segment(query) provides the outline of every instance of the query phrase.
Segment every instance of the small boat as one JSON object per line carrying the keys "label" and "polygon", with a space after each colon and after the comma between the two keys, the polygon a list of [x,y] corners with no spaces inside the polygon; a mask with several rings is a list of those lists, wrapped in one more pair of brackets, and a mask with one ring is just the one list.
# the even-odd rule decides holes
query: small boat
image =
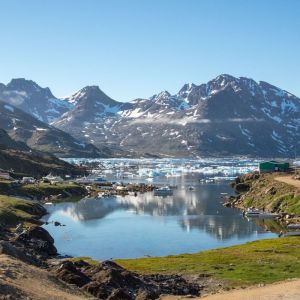
{"label": "small boat", "polygon": [[290,224],[286,227],[289,229],[300,229],[300,224]]}
{"label": "small boat", "polygon": [[255,208],[248,208],[243,214],[248,217],[252,217],[269,218],[274,218],[279,216],[278,214],[266,212],[263,211]]}
{"label": "small boat", "polygon": [[210,179],[206,179],[205,182],[206,183],[213,183],[216,181],[212,178],[208,178]]}
{"label": "small boat", "polygon": [[246,210],[245,215],[247,216],[251,216],[251,217],[255,216],[259,216],[262,212],[261,210],[257,209],[250,209],[250,208]]}
{"label": "small boat", "polygon": [[154,190],[154,195],[157,196],[164,196],[173,195],[173,190],[168,186],[164,186],[166,187],[162,187]]}
{"label": "small boat", "polygon": [[283,237],[294,236],[300,236],[300,231],[289,231],[287,232],[282,235]]}

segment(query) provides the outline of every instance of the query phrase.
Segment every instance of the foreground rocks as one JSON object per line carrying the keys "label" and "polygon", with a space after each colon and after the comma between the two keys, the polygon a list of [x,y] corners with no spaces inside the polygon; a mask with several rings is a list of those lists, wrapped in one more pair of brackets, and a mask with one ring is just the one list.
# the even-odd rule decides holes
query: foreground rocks
{"label": "foreground rocks", "polygon": [[51,236],[44,228],[40,227],[36,227],[25,230],[20,234],[19,234],[15,240],[22,243],[44,257],[53,256],[57,255],[57,250],[55,246],[54,245],[54,240]]}
{"label": "foreground rocks", "polygon": [[24,230],[20,224],[14,232],[0,228],[1,237],[0,244],[0,255],[7,255],[30,266],[33,265],[44,270],[48,270],[53,278],[57,278],[74,288],[83,293],[88,294],[97,299],[123,300],[145,300],[158,299],[162,294],[181,295],[199,295],[200,289],[198,284],[189,282],[179,275],[141,275],[127,270],[112,261],[105,261],[96,265],[90,264],[82,260],[62,259],[57,257],[57,251],[54,245],[54,241],[50,234],[42,227],[36,226]]}
{"label": "foreground rocks", "polygon": [[74,284],[83,290],[89,293],[98,299],[108,299],[113,300],[122,299],[135,300],[157,299],[161,294],[184,295],[199,295],[200,289],[197,284],[190,283],[180,276],[176,275],[141,275],[128,271],[112,261],[105,261],[96,266],[89,264],[82,260],[74,262],[67,260],[52,268],[52,272],[60,279],[70,284]]}

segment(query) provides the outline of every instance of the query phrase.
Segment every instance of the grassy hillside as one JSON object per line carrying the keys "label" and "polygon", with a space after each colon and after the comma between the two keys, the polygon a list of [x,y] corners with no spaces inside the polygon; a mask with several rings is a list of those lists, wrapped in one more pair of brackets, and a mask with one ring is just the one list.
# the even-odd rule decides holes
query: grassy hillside
{"label": "grassy hillside", "polygon": [[246,207],[250,207],[252,206],[270,211],[278,212],[282,212],[294,215],[300,215],[300,190],[296,187],[294,187],[285,183],[276,181],[275,178],[279,174],[262,174],[258,178],[254,178],[248,175],[243,176],[239,179],[242,181],[238,184],[243,184],[249,187],[249,191],[245,192],[242,192],[240,198],[238,202],[238,206]]}
{"label": "grassy hillside", "polygon": [[194,254],[185,254],[172,256],[121,260],[117,260],[118,263],[129,270],[145,274],[152,274],[157,273],[168,274],[172,273],[187,274],[197,274],[200,276],[210,276],[214,278],[224,280],[230,285],[235,286],[239,286],[262,283],[270,283],[291,278],[300,278],[300,237],[290,237],[267,240],[261,240],[237,246],[206,251]]}
{"label": "grassy hillside", "polygon": [[7,196],[3,195],[0,195],[0,224],[3,226],[13,226],[21,221],[26,222],[30,222],[33,218],[38,219],[47,212],[40,204],[25,200]]}
{"label": "grassy hillside", "polygon": [[44,176],[51,172],[55,174],[61,175],[68,174],[73,175],[77,175],[84,174],[84,170],[72,165],[65,162],[47,153],[23,151],[8,149],[10,150],[0,150],[0,167],[5,170],[12,170],[20,176],[30,176],[39,177]]}
{"label": "grassy hillside", "polygon": [[67,182],[57,183],[56,185],[52,185],[49,183],[42,183],[34,184],[18,185],[11,181],[0,179],[0,194],[9,195],[39,199],[38,200],[51,196],[61,195],[61,199],[69,197],[73,197],[82,196],[86,195],[87,191],[84,186],[82,186],[72,183]]}

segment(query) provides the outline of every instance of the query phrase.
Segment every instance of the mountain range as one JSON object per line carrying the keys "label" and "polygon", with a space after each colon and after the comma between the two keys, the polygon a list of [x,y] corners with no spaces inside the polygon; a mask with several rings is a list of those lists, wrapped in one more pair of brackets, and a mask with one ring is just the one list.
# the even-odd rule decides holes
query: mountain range
{"label": "mountain range", "polygon": [[[114,156],[118,155],[137,156],[155,155],[165,157],[233,156],[276,157],[293,157],[299,144],[300,99],[286,91],[263,81],[257,82],[249,78],[223,74],[204,84],[186,84],[173,96],[167,91],[163,91],[147,99],[137,99],[126,103],[114,100],[108,96],[97,86],[87,86],[70,96],[63,99],[55,98],[48,88],[42,88],[32,81],[21,79],[13,79],[8,85],[0,84],[0,100],[4,102],[0,106],[0,128],[7,130],[10,136],[40,150],[52,151],[59,156],[71,156],[73,146],[88,145],[90,153],[83,156]],[[15,126],[16,120],[23,120],[26,112],[27,126],[25,133],[22,125]],[[69,147],[63,155],[59,150],[64,141]],[[7,117],[3,122],[3,111]],[[76,156],[84,155],[75,151]],[[62,136],[59,141],[56,136]]]}

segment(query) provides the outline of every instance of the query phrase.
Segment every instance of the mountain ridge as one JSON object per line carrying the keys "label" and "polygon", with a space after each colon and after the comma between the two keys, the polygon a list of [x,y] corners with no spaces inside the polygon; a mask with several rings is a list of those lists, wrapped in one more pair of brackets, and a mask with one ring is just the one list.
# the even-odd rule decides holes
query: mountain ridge
{"label": "mountain ridge", "polygon": [[[84,87],[68,97],[62,99],[54,98],[61,103],[67,103],[66,107],[54,115],[49,115],[45,117],[50,124],[64,131],[78,139],[79,143],[92,144],[99,148],[108,147],[119,152],[118,156],[123,154],[136,156],[151,155],[183,157],[188,156],[232,156],[236,155],[255,156],[292,156],[293,148],[299,148],[299,123],[300,101],[298,97],[286,91],[264,81],[258,81],[245,77],[237,77],[227,74],[222,74],[206,83],[199,84],[189,83],[185,84],[173,95],[167,91],[162,91],[146,99],[140,98],[127,102],[122,102],[112,99],[97,86],[93,85]],[[13,90],[17,96],[22,95],[29,90],[36,90],[46,96],[42,102],[49,101],[53,95],[49,88],[41,88],[33,81],[22,79],[16,79],[5,85],[0,85],[0,98],[7,89]],[[32,116],[36,117],[36,111],[28,111]],[[26,103],[37,100],[29,97]],[[110,151],[110,155],[115,156],[114,151]]]}
{"label": "mountain ridge", "polygon": [[88,116],[79,120],[74,113],[77,109],[77,105],[52,124],[72,134],[78,138],[92,141],[97,146],[105,144],[119,146],[123,149],[129,151],[145,152],[162,155],[173,156],[239,155],[260,156],[292,156],[291,146],[300,146],[296,138],[299,134],[298,128],[299,122],[300,102],[299,98],[284,90],[263,81],[258,82],[250,78],[244,77],[237,78],[227,74],[222,74],[204,84],[185,84],[176,94],[172,95],[167,91],[163,91],[147,99],[136,99],[127,103],[114,101],[109,112],[103,110],[99,112],[96,105],[92,106],[92,112],[87,107],[82,114]]}

